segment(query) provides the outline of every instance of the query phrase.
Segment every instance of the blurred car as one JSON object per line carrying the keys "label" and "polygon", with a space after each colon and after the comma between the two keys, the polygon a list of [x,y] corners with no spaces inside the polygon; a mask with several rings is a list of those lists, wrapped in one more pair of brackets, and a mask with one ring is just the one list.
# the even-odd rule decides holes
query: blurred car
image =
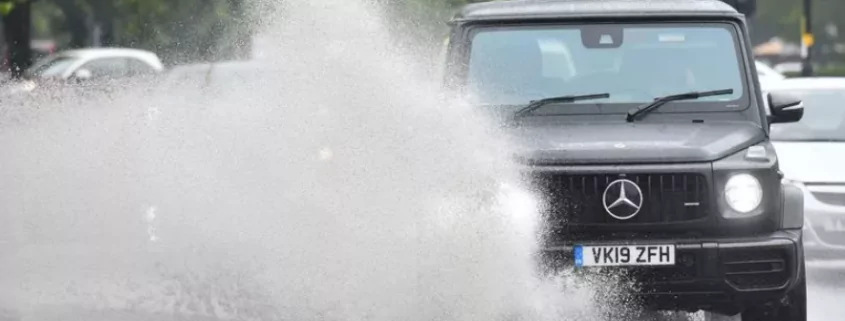
{"label": "blurred car", "polygon": [[4,94],[12,94],[31,91],[45,84],[62,84],[95,81],[111,81],[159,74],[165,70],[164,66],[159,57],[154,53],[146,50],[123,48],[89,48],[64,51],[46,57],[37,62],[24,73],[24,80],[6,89]]}
{"label": "blurred car", "polygon": [[757,70],[758,76],[759,81],[763,84],[770,82],[779,81],[787,78],[784,75],[775,70],[768,65],[760,61],[755,61],[755,65]]}
{"label": "blurred car", "polygon": [[26,71],[25,76],[29,79],[57,78],[66,80],[74,78],[83,80],[101,78],[119,78],[160,73],[164,70],[164,66],[158,56],[154,53],[146,50],[123,48],[90,48],[65,51],[49,56],[39,61]]}
{"label": "blurred car", "polygon": [[805,221],[804,245],[808,259],[826,259],[835,258],[845,260],[845,78],[791,78],[767,84],[763,89],[767,92],[788,93],[802,98],[806,113],[799,122],[786,124],[773,124],[771,134],[785,177],[793,182],[804,191]]}
{"label": "blurred car", "polygon": [[798,61],[791,61],[789,62],[784,62],[774,65],[773,69],[781,73],[800,73],[803,68],[802,62]]}

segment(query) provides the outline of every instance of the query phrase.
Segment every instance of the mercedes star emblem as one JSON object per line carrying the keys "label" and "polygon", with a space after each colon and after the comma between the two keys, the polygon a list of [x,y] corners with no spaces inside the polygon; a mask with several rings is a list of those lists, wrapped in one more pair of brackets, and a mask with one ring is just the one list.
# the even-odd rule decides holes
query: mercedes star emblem
{"label": "mercedes star emblem", "polygon": [[643,196],[640,187],[632,181],[627,179],[619,179],[610,183],[605,190],[602,199],[604,208],[609,215],[619,220],[627,220],[636,216],[640,210],[643,204]]}

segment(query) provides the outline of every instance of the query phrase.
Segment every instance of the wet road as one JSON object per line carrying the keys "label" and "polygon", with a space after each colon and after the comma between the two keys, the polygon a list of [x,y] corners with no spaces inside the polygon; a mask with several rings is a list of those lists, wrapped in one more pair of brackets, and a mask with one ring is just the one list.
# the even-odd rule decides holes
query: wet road
{"label": "wet road", "polygon": [[845,320],[845,261],[841,262],[825,263],[808,262],[809,293],[808,312],[810,321],[838,321]]}
{"label": "wet road", "polygon": [[[829,268],[810,267],[809,301],[809,321],[840,321],[845,320],[845,269],[838,270]],[[0,320],[4,320],[1,316]]]}

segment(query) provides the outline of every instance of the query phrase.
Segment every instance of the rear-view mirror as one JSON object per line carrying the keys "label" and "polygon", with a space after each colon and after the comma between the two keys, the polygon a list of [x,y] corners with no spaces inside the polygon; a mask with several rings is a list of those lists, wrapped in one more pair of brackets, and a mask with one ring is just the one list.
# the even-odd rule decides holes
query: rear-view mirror
{"label": "rear-view mirror", "polygon": [[804,111],[803,107],[803,103],[801,99],[792,95],[784,93],[769,93],[767,98],[770,111],[769,122],[772,123],[788,123],[800,121],[803,116]]}

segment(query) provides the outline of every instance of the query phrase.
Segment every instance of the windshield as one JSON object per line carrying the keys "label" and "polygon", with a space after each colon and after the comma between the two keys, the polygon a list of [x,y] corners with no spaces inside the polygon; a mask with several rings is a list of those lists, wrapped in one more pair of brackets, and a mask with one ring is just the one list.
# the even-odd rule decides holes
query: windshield
{"label": "windshield", "polygon": [[773,140],[786,141],[845,141],[845,96],[845,89],[813,89],[809,90],[779,90],[775,92],[792,94],[802,99],[805,110],[802,119],[795,123],[780,123],[772,125],[771,136]]}
{"label": "windshield", "polygon": [[63,56],[55,56],[46,58],[29,69],[26,73],[26,78],[37,78],[58,77],[64,74],[78,59],[77,57]]}
{"label": "windshield", "polygon": [[638,104],[652,101],[656,97],[692,91],[703,91],[731,88],[735,92],[731,95],[702,98],[696,101],[673,102],[672,104],[706,104],[737,108],[745,94],[734,29],[728,24],[661,24],[652,25],[533,26],[524,27],[487,27],[476,29],[471,45],[467,79],[468,99],[477,104],[503,105],[526,104],[530,101],[550,97],[605,92],[610,94],[609,98],[584,102],[590,104]]}

